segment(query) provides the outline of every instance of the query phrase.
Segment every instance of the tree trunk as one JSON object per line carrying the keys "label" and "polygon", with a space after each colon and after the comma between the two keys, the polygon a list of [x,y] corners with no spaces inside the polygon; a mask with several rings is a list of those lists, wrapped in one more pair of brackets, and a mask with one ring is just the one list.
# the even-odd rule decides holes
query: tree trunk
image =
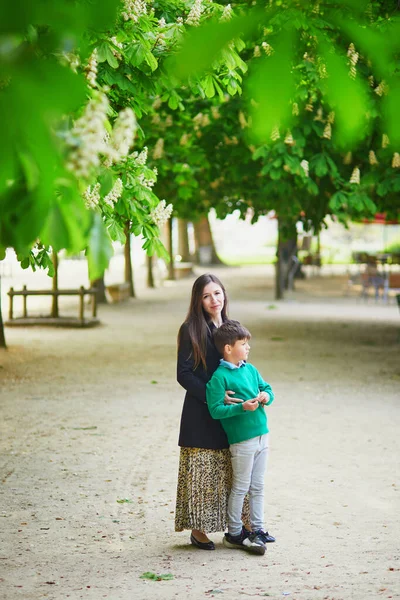
{"label": "tree trunk", "polygon": [[196,262],[201,265],[212,265],[223,264],[217,255],[211,229],[207,215],[198,221],[193,223],[196,243]]}
{"label": "tree trunk", "polygon": [[290,220],[285,220],[282,218],[278,218],[278,241],[277,252],[275,292],[275,298],[279,300],[284,298],[284,291],[288,289],[290,284],[293,289],[294,273],[296,266],[292,258],[297,255],[297,240],[296,221]]}
{"label": "tree trunk", "polygon": [[154,276],[153,269],[153,256],[148,256],[147,254],[147,286],[150,288],[155,288]]}
{"label": "tree trunk", "polygon": [[170,258],[168,269],[168,279],[175,280],[175,262],[173,244],[173,220],[171,217],[168,221],[168,250]]}
{"label": "tree trunk", "polygon": [[107,302],[107,298],[105,292],[105,286],[104,277],[91,281],[91,287],[96,288],[96,300],[97,304],[106,304]]}
{"label": "tree trunk", "polygon": [[133,273],[133,268],[131,252],[131,243],[130,222],[128,221],[125,226],[126,243],[124,247],[125,267],[125,282],[129,283],[129,293],[130,297],[135,298],[136,296],[134,284]]}
{"label": "tree trunk", "polygon": [[[58,257],[57,252],[53,249],[52,256],[52,260],[54,268],[54,274],[52,280],[52,291],[58,291]],[[51,317],[55,318],[59,318],[58,296],[53,294],[52,298],[52,302]]]}
{"label": "tree trunk", "polygon": [[0,278],[0,348],[7,348],[6,344],[4,328],[4,325],[2,317],[1,298],[1,275]]}
{"label": "tree trunk", "polygon": [[178,218],[178,240],[179,238],[178,252],[182,258],[182,262],[190,262],[191,258],[189,246],[188,229],[188,220]]}

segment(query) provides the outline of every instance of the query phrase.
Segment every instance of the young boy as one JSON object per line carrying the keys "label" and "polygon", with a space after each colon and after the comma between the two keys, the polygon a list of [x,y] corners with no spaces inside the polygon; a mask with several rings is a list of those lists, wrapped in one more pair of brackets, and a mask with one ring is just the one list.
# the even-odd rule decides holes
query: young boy
{"label": "young boy", "polygon": [[[266,544],[276,540],[263,530],[264,498],[264,478],[268,449],[268,432],[267,417],[264,406],[272,403],[274,396],[270,385],[264,381],[254,366],[246,362],[250,349],[249,342],[252,334],[237,321],[228,320],[214,331],[214,343],[223,356],[219,366],[207,384],[207,402],[211,416],[215,419],[220,419],[229,441],[233,472],[233,483],[228,502],[228,533],[224,535],[223,543],[226,547],[243,549],[256,554],[265,554]],[[251,523],[252,531],[247,531],[243,526],[241,519],[244,498],[249,491]],[[236,398],[244,400],[240,403],[225,405],[224,398],[227,390],[234,390]]]}

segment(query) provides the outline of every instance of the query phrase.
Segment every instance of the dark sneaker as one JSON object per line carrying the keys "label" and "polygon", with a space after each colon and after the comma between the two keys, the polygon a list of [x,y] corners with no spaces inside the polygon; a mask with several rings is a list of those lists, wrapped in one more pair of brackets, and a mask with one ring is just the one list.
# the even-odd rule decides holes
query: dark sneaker
{"label": "dark sneaker", "polygon": [[242,549],[254,554],[260,555],[264,554],[266,549],[262,541],[256,534],[246,531],[243,527],[241,534],[234,536],[226,533],[223,539],[223,545],[228,548],[233,549]]}
{"label": "dark sneaker", "polygon": [[252,533],[255,534],[256,534],[259,539],[261,539],[264,544],[269,543],[275,542],[276,540],[274,537],[267,532],[265,532],[261,529],[254,532]]}

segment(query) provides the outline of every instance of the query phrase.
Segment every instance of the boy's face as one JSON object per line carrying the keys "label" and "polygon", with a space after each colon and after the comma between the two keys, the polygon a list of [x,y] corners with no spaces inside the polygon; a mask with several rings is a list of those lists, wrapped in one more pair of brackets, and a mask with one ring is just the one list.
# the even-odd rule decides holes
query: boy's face
{"label": "boy's face", "polygon": [[237,365],[240,361],[244,360],[246,361],[248,357],[250,346],[247,339],[237,340],[233,346],[227,344],[224,349],[224,359]]}

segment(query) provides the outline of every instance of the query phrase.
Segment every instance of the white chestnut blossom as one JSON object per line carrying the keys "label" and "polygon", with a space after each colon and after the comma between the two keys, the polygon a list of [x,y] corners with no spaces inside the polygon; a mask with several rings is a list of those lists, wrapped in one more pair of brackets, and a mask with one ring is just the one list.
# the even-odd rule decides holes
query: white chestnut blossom
{"label": "white chestnut blossom", "polygon": [[326,139],[331,139],[332,131],[331,123],[329,122],[328,122],[325,127],[323,132],[323,136],[322,137]]}
{"label": "white chestnut blossom", "polygon": [[171,216],[173,210],[173,206],[174,205],[170,204],[166,207],[166,200],[161,200],[159,204],[150,212],[150,216],[155,225],[161,228],[168,220]]}
{"label": "white chestnut blossom", "polygon": [[[123,49],[123,45],[120,41],[119,43],[114,35],[112,38],[111,36],[111,41],[112,41],[114,45],[121,49]],[[118,51],[113,48],[112,47],[112,52],[115,57],[119,60],[122,60],[122,56]]]}
{"label": "white chestnut blossom", "polygon": [[147,14],[147,6],[145,0],[124,0],[125,10],[121,13],[125,21],[132,20],[135,22],[137,22],[140,16]]}
{"label": "white chestnut blossom", "polygon": [[211,113],[213,118],[217,120],[218,119],[221,117],[219,110],[220,109],[216,106],[212,106],[211,109]]}
{"label": "white chestnut blossom", "polygon": [[158,24],[160,28],[164,28],[166,26],[166,22],[164,18],[162,17],[163,18],[159,19]]}
{"label": "white chestnut blossom", "polygon": [[109,104],[106,95],[102,93],[91,99],[87,105],[83,114],[74,124],[68,145],[73,148],[68,158],[67,167],[69,170],[75,173],[77,177],[88,177],[92,169],[100,165],[100,159],[99,155],[104,153],[106,149],[104,141],[106,132],[107,112]]}
{"label": "white chestnut blossom", "polygon": [[122,181],[119,177],[114,184],[111,190],[104,198],[104,203],[110,206],[111,207],[115,206],[114,205],[118,200],[122,194],[123,190],[123,185]]}
{"label": "white chestnut blossom", "polygon": [[379,164],[379,161],[377,159],[375,152],[372,150],[370,150],[369,153],[369,164],[371,165],[375,165]]}
{"label": "white chestnut blossom", "polygon": [[156,160],[161,159],[164,153],[164,140],[163,138],[159,138],[156,143],[153,150],[152,155],[153,159]]}
{"label": "white chestnut blossom", "polygon": [[227,4],[224,8],[220,20],[220,22],[225,22],[229,21],[232,17],[233,16],[232,9],[230,4]]}
{"label": "white chestnut blossom", "polygon": [[137,166],[138,165],[142,165],[142,166],[146,165],[148,157],[148,150],[147,146],[145,146],[138,156],[137,154],[135,158]]}
{"label": "white chestnut blossom", "polygon": [[276,141],[280,138],[280,134],[278,126],[274,126],[272,130],[271,135],[270,137],[272,141]]}
{"label": "white chestnut blossom", "polygon": [[132,146],[137,127],[137,124],[134,112],[131,108],[126,108],[119,113],[110,136],[109,142],[106,148],[106,152],[108,160],[108,164],[117,162],[128,155],[131,146]]}
{"label": "white chestnut blossom", "polygon": [[343,164],[350,165],[352,161],[352,152],[350,151],[348,152],[347,152],[343,159]]}
{"label": "white chestnut blossom", "polygon": [[194,0],[194,2],[188,16],[186,20],[186,24],[194,26],[199,26],[200,22],[200,18],[203,10],[202,1],[203,0]]}
{"label": "white chestnut blossom", "polygon": [[306,177],[310,176],[309,175],[309,163],[307,160],[303,159],[300,164],[300,165],[304,171]]}
{"label": "white chestnut blossom", "polygon": [[284,140],[284,143],[291,146],[295,145],[295,143],[294,139],[290,130],[288,130],[286,136]]}
{"label": "white chestnut blossom", "polygon": [[392,168],[400,168],[400,154],[397,152],[395,152],[393,156],[392,163]]}
{"label": "white chestnut blossom", "polygon": [[91,186],[88,186],[83,195],[84,201],[85,199],[85,204],[88,209],[93,209],[97,207],[99,203],[100,199],[100,184],[96,183],[92,190]]}
{"label": "white chestnut blossom", "polygon": [[91,87],[97,87],[97,74],[98,70],[97,67],[98,63],[97,58],[97,49],[94,49],[90,57],[87,65],[85,69],[86,78],[88,82]]}
{"label": "white chestnut blossom", "polygon": [[389,146],[390,145],[390,141],[388,136],[387,134],[383,134],[382,139],[382,148],[385,148]]}
{"label": "white chestnut blossom", "polygon": [[387,95],[388,91],[388,86],[387,84],[383,79],[374,90],[377,95],[381,97],[384,95]]}
{"label": "white chestnut blossom", "polygon": [[253,56],[256,57],[260,57],[261,55],[260,47],[261,46],[257,45],[254,47]]}
{"label": "white chestnut blossom", "polygon": [[292,106],[292,115],[294,116],[298,116],[299,114],[299,107],[297,103],[295,101]]}
{"label": "white chestnut blossom", "polygon": [[180,143],[181,146],[186,146],[189,141],[191,136],[189,134],[185,133],[181,136],[179,144]]}
{"label": "white chestnut blossom", "polygon": [[272,55],[274,51],[271,45],[265,41],[263,43],[262,41],[262,46],[267,56],[271,56]]}
{"label": "white chestnut blossom", "polygon": [[354,168],[349,181],[352,184],[360,185],[360,169],[357,167]]}

